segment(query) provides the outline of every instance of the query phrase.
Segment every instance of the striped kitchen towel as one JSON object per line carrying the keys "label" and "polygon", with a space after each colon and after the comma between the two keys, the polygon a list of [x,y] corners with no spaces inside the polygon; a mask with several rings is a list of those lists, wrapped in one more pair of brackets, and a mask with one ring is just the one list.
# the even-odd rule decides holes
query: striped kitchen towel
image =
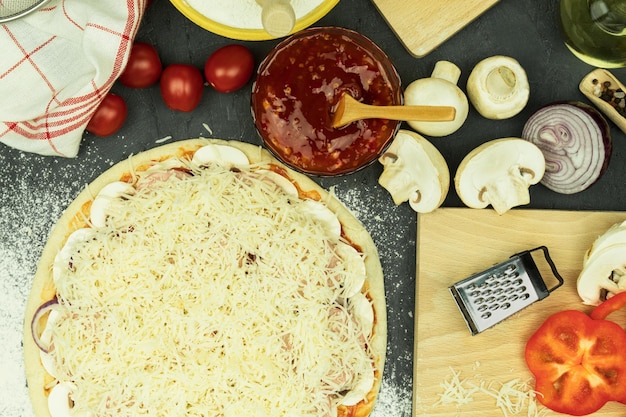
{"label": "striped kitchen towel", "polygon": [[[72,157],[77,155],[85,127],[99,104],[120,74],[126,64],[131,47],[148,0],[52,0],[37,11],[23,18],[0,25],[0,141],[14,148],[39,154]],[[1,4],[13,0],[0,0]]]}

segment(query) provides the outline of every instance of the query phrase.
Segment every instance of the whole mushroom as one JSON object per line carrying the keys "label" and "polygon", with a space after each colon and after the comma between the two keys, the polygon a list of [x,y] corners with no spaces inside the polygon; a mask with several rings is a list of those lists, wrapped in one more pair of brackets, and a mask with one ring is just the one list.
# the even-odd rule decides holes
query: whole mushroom
{"label": "whole mushroom", "polygon": [[519,113],[527,104],[530,93],[530,88],[526,73],[518,61],[510,57],[499,55],[483,59],[473,69],[468,78],[467,85],[467,94],[472,104],[483,117],[496,120],[509,118]]}
{"label": "whole mushroom", "polygon": [[456,110],[455,118],[451,121],[439,121],[435,122],[425,121],[410,121],[406,122],[415,130],[424,135],[438,137],[449,135],[458,130],[466,120],[469,112],[469,103],[466,95],[457,85],[461,72],[456,65],[448,61],[437,61],[430,77],[416,80],[410,83],[405,90],[404,95],[405,105],[412,105],[453,106]]}
{"label": "whole mushroom", "polygon": [[413,210],[419,213],[428,213],[439,207],[443,202],[449,190],[450,176],[446,161],[436,147],[417,133],[407,130],[400,130],[389,147],[379,158],[379,162],[383,164],[384,169],[379,178],[379,184],[390,193],[395,204],[399,205],[407,201]]}
{"label": "whole mushroom", "polygon": [[501,138],[484,143],[473,150],[460,162],[455,178],[455,188],[463,203],[472,208],[485,208],[490,204],[500,216],[513,207],[530,203],[529,186],[539,183],[545,171],[545,159],[540,149],[535,145],[520,138]]}

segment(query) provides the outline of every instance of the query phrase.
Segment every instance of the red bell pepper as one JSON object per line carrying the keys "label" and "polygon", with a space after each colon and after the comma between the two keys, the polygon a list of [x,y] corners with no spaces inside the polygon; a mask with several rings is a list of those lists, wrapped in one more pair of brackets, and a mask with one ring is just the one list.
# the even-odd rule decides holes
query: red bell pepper
{"label": "red bell pepper", "polygon": [[557,313],[549,317],[531,337],[527,343],[525,351],[526,362],[536,381],[537,400],[552,410],[576,416],[589,414],[598,410],[608,401],[626,401],[626,332],[616,323],[606,320],[596,320],[579,311],[569,310]]}
{"label": "red bell pepper", "polygon": [[603,302],[595,308],[590,314],[591,318],[600,320],[606,318],[609,314],[622,308],[626,307],[626,290],[625,292],[621,292],[615,295]]}
{"label": "red bell pepper", "polygon": [[[616,311],[626,307],[626,292],[622,292],[617,294],[606,300],[596,307],[590,314],[591,318],[598,320],[606,319],[608,315]],[[626,398],[619,401],[626,404]],[[626,360],[626,357],[623,359]]]}

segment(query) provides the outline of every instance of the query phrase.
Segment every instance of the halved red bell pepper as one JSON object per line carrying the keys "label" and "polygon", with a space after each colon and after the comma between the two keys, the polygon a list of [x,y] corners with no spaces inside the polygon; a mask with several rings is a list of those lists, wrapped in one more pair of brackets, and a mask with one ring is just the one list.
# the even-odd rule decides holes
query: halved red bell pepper
{"label": "halved red bell pepper", "polygon": [[536,381],[537,400],[552,410],[576,416],[589,414],[598,410],[608,401],[626,401],[626,332],[616,323],[606,320],[596,320],[579,311],[568,310],[551,315],[532,336],[527,343],[525,351],[526,362]]}
{"label": "halved red bell pepper", "polygon": [[626,290],[625,292],[621,292],[609,298],[596,307],[594,309],[590,314],[591,318],[600,320],[605,318],[613,312],[626,307]]}
{"label": "halved red bell pepper", "polygon": [[[609,315],[614,312],[623,308],[626,308],[626,292],[622,292],[617,294],[606,300],[596,307],[590,314],[591,318],[599,320],[604,319]],[[626,404],[626,398],[619,401]],[[626,362],[626,353],[624,359]]]}

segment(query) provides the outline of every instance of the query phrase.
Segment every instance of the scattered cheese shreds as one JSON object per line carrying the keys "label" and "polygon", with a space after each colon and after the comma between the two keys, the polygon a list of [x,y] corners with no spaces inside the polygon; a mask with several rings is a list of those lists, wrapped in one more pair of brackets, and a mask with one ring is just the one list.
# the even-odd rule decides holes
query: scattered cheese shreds
{"label": "scattered cheese shreds", "polygon": [[527,417],[541,417],[546,415],[549,411],[546,407],[539,407],[536,398],[536,393],[529,382],[516,378],[504,383],[496,381],[487,382],[483,380],[477,384],[466,378],[461,378],[461,372],[450,368],[451,373],[447,379],[440,385],[444,390],[439,399],[433,406],[454,404],[459,408],[474,401],[475,395],[481,393],[489,396],[495,399],[497,407],[501,410],[504,417],[516,415],[521,415],[525,412]]}
{"label": "scattered cheese shreds", "polygon": [[168,136],[163,137],[159,139],[155,140],[155,143],[160,144],[168,141],[172,139],[172,136],[168,135]]}
{"label": "scattered cheese shreds", "polygon": [[435,405],[455,404],[459,406],[469,403],[473,401],[473,394],[480,390],[475,386],[470,386],[464,378],[463,381],[460,377],[461,372],[451,368],[452,376],[439,385],[445,390],[440,396],[440,398]]}

